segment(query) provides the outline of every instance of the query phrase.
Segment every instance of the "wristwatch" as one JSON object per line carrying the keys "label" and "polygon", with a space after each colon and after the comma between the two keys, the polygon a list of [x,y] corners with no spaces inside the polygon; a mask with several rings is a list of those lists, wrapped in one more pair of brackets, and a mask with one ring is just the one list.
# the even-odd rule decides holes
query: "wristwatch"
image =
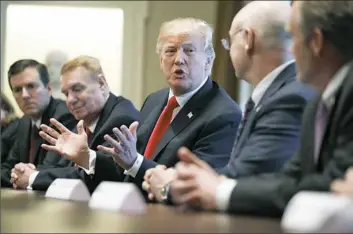
{"label": "wristwatch", "polygon": [[170,183],[168,183],[162,187],[160,191],[161,198],[163,202],[167,201],[168,197],[169,190],[170,188]]}

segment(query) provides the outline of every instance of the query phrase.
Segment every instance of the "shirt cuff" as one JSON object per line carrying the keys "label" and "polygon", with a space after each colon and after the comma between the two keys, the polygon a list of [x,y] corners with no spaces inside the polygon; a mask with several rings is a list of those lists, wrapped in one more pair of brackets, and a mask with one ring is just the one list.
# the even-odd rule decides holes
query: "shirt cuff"
{"label": "shirt cuff", "polygon": [[32,186],[39,172],[40,171],[35,171],[31,173],[29,177],[29,181],[28,183],[27,190],[32,190]]}
{"label": "shirt cuff", "polygon": [[217,186],[216,193],[216,201],[217,209],[220,211],[225,211],[228,209],[229,203],[230,198],[233,190],[235,187],[237,183],[237,181],[232,179],[225,179]]}
{"label": "shirt cuff", "polygon": [[96,152],[90,149],[89,152],[89,168],[87,169],[83,167],[79,166],[79,167],[83,169],[87,175],[94,175],[95,173],[96,157]]}
{"label": "shirt cuff", "polygon": [[142,164],[144,157],[145,156],[141,156],[143,155],[137,153],[137,158],[132,166],[129,170],[125,170],[124,173],[125,175],[129,175],[133,177],[134,178],[135,178]]}

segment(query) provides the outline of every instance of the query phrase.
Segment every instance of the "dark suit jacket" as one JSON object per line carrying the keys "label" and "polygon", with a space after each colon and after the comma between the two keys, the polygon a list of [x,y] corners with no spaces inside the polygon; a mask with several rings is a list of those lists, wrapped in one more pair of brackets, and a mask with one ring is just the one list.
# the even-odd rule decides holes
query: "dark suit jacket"
{"label": "dark suit jacket", "polygon": [[298,150],[300,142],[300,130],[302,115],[308,100],[314,97],[317,93],[311,88],[301,83],[296,80],[296,67],[294,62],[285,68],[276,78],[267,90],[258,105],[249,113],[247,121],[240,136],[238,141],[234,143],[233,149],[230,160],[227,166],[218,172],[229,177],[234,178],[262,173],[279,171],[283,166],[293,155]]}
{"label": "dark suit jacket", "polygon": [[351,65],[349,73],[340,89],[336,95],[335,102],[329,118],[327,130],[324,137],[318,164],[314,163],[315,129],[315,117],[319,101],[321,97],[316,98],[309,103],[304,112],[301,134],[301,146],[297,154],[289,161],[281,172],[264,174],[256,176],[238,179],[237,184],[232,193],[229,206],[229,212],[236,213],[246,213],[262,215],[281,215],[292,196],[299,191],[306,190],[325,191],[329,191],[331,182],[337,178],[342,178],[349,167],[353,166],[353,70]]}
{"label": "dark suit jacket", "polygon": [[1,162],[5,162],[8,157],[10,151],[16,140],[16,137],[20,121],[19,119],[13,119],[9,124],[2,126],[1,127]]}
{"label": "dark suit jacket", "polygon": [[[227,94],[223,89],[218,86],[215,82],[208,80],[205,84],[186,104],[175,117],[167,131],[160,141],[154,154],[150,160],[144,159],[136,178],[128,177],[120,177],[116,171],[122,170],[116,164],[104,157],[97,155],[96,168],[93,180],[95,185],[104,180],[117,181],[133,181],[140,187],[146,170],[154,167],[158,164],[162,164],[168,167],[173,167],[178,162],[177,151],[181,146],[186,146],[202,159],[209,163],[213,167],[223,167],[229,161],[229,157],[241,117],[241,112],[238,106]],[[169,93],[169,89],[163,89],[149,95],[142,106],[140,126],[137,131],[137,149],[139,153],[143,155],[150,136],[162,110],[167,103]],[[188,113],[192,113],[192,118],[188,117]]]}
{"label": "dark suit jacket", "polygon": [[[16,137],[16,141],[10,152],[8,157],[6,161],[1,163],[1,180],[2,186],[12,186],[10,182],[11,176],[11,170],[16,164],[21,162],[25,163],[29,163],[30,138],[31,128],[31,119],[27,116],[23,116],[20,120],[18,131]],[[70,114],[64,101],[52,98],[47,108],[44,112],[42,116],[42,124],[45,124],[49,126],[53,126],[49,123],[50,118],[55,118],[65,125],[66,127],[71,129],[75,126],[77,122],[71,114]],[[47,153],[41,146],[45,141],[38,136],[37,145],[37,149],[34,164],[38,167],[43,164],[44,159],[45,160]],[[62,157],[58,156],[54,158],[53,157],[51,162],[46,164],[47,167],[54,167],[57,161]],[[66,166],[66,164],[62,166]]]}
{"label": "dark suit jacket", "polygon": [[[123,125],[129,126],[132,122],[139,120],[139,112],[133,105],[130,101],[121,96],[118,97],[111,93],[102,111],[95,129],[92,134],[91,141],[89,146],[91,150],[96,150],[97,146],[105,142],[104,137],[105,133],[106,134],[112,135],[112,129],[115,127],[119,127]],[[80,168],[73,167],[74,164],[71,162],[69,167],[63,168],[55,168],[40,170],[32,186],[33,189],[38,190],[46,190],[50,185],[56,178],[68,178],[83,179],[87,176],[84,171]],[[51,153],[50,157],[56,157],[56,153],[52,152]],[[66,158],[61,158],[61,160],[69,162]],[[110,159],[112,157],[104,156]]]}

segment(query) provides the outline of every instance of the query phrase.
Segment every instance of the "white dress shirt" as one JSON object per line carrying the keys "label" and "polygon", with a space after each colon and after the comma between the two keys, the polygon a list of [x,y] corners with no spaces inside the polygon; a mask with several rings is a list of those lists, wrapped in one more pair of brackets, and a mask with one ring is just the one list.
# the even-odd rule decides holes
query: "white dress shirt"
{"label": "white dress shirt", "polygon": [[[279,66],[272,71],[268,74],[258,83],[254,89],[252,94],[251,97],[255,105],[255,107],[257,107],[265,93],[274,81],[283,70],[291,64],[294,63],[294,59],[289,61]],[[216,201],[217,209],[221,211],[226,211],[229,204],[229,200],[232,192],[237,183],[237,181],[233,179],[227,179],[223,181],[217,186],[216,197]]]}
{"label": "white dress shirt", "polygon": [[[208,79],[207,76],[202,83],[194,90],[192,91],[179,96],[176,96],[176,99],[179,105],[179,107],[175,108],[173,112],[172,119],[171,121],[173,121],[175,116],[178,114],[181,109],[196,92],[205,84]],[[132,166],[129,170],[125,170],[124,173],[125,175],[129,175],[133,177],[135,177],[137,174],[141,166],[144,159],[144,156],[138,153],[137,154],[137,158]],[[85,172],[89,175],[93,175],[94,173],[95,164],[96,160],[96,152],[93,150],[91,154],[90,152],[90,157],[89,170],[85,170]],[[173,95],[172,91],[170,88],[169,93],[168,101]]]}

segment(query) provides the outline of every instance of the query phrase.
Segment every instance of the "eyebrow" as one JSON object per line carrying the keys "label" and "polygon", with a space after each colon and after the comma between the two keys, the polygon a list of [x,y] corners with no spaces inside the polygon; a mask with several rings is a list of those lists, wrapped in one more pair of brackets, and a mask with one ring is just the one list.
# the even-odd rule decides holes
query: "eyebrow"
{"label": "eyebrow", "polygon": [[[81,83],[78,82],[71,84],[68,89],[71,89],[75,86],[80,85],[84,85]],[[61,92],[63,93],[67,90],[62,89],[61,88]]]}

